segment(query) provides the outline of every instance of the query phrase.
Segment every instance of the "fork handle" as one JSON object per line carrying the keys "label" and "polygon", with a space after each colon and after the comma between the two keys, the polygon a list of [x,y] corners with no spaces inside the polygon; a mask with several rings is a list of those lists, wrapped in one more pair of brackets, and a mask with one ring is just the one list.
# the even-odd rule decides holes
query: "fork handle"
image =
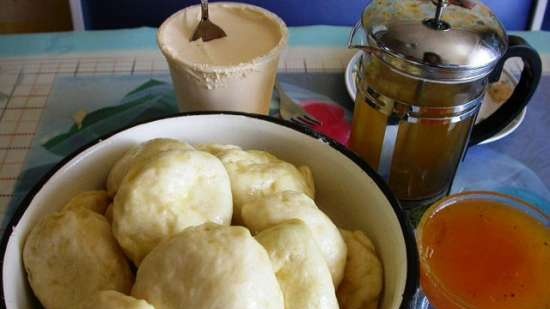
{"label": "fork handle", "polygon": [[202,20],[207,20],[209,19],[208,10],[208,0],[201,0],[201,6]]}

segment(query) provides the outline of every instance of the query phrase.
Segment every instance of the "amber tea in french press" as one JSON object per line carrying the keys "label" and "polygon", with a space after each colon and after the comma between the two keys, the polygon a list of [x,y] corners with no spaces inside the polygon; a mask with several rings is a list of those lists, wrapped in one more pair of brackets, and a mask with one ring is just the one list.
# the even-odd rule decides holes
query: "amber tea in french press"
{"label": "amber tea in french press", "polygon": [[[364,10],[361,22],[356,25],[350,37],[349,47],[362,49],[364,53],[356,76],[357,90],[350,142],[350,147],[385,178],[404,206],[411,207],[427,205],[449,193],[454,175],[468,145],[476,144],[501,130],[522,110],[538,84],[541,68],[539,55],[524,41],[518,37],[507,36],[500,22],[488,8],[478,1],[375,0]],[[474,123],[488,83],[498,80],[505,60],[510,57],[521,57],[524,67],[520,80],[511,97],[492,115],[478,124]],[[361,43],[354,43],[360,37]]]}

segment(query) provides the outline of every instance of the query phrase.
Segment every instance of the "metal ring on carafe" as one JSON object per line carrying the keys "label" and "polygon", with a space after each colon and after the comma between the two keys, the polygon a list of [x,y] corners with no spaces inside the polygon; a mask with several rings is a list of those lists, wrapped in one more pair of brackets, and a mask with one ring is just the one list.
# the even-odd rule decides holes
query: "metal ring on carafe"
{"label": "metal ring on carafe", "polygon": [[[393,99],[384,95],[367,85],[365,90],[358,87],[357,91],[359,91],[365,96],[365,103],[392,119],[397,119],[411,123],[420,123],[425,122],[445,124],[459,122],[475,115],[481,103],[484,94],[482,93],[477,97],[461,105],[446,107],[420,106],[407,103]],[[361,102],[356,103],[361,105]]]}
{"label": "metal ring on carafe", "polygon": [[377,91],[364,82],[364,70],[363,57],[361,57],[358,66],[355,79],[356,79],[357,91],[364,95],[367,104],[376,110],[387,116],[390,124],[394,124],[400,120],[406,121],[412,123],[422,123],[423,120],[433,123],[441,122],[441,124],[456,123],[475,115],[482,101],[484,94],[483,92],[473,99],[460,105],[450,106],[421,106],[408,103],[393,99]]}

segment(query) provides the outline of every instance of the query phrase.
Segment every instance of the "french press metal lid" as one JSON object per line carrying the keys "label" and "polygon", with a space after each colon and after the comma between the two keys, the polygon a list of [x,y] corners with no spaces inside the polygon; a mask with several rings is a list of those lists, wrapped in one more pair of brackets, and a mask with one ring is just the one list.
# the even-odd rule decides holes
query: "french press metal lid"
{"label": "french press metal lid", "polygon": [[[503,26],[491,11],[484,5],[479,2],[470,0],[375,0],[363,12],[361,24],[366,34],[367,44],[355,45],[350,41],[351,46],[366,49],[372,53],[376,53],[385,63],[396,70],[412,77],[441,82],[465,82],[482,78],[490,73],[500,58],[507,50],[508,40]],[[354,37],[359,27],[356,27],[350,39]]]}

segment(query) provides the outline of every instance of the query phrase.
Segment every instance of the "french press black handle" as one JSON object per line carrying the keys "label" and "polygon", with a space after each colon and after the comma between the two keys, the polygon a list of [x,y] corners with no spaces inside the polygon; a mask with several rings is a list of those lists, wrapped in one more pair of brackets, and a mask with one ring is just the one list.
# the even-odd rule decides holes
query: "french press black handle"
{"label": "french press black handle", "polygon": [[469,141],[469,146],[475,145],[493,136],[502,130],[520,114],[529,101],[536,89],[540,80],[542,68],[541,60],[539,54],[521,37],[509,35],[509,46],[507,51],[497,64],[489,76],[489,82],[493,82],[498,81],[502,72],[505,61],[512,57],[520,57],[524,65],[519,82],[508,100],[503,103],[494,113],[474,126]]}

